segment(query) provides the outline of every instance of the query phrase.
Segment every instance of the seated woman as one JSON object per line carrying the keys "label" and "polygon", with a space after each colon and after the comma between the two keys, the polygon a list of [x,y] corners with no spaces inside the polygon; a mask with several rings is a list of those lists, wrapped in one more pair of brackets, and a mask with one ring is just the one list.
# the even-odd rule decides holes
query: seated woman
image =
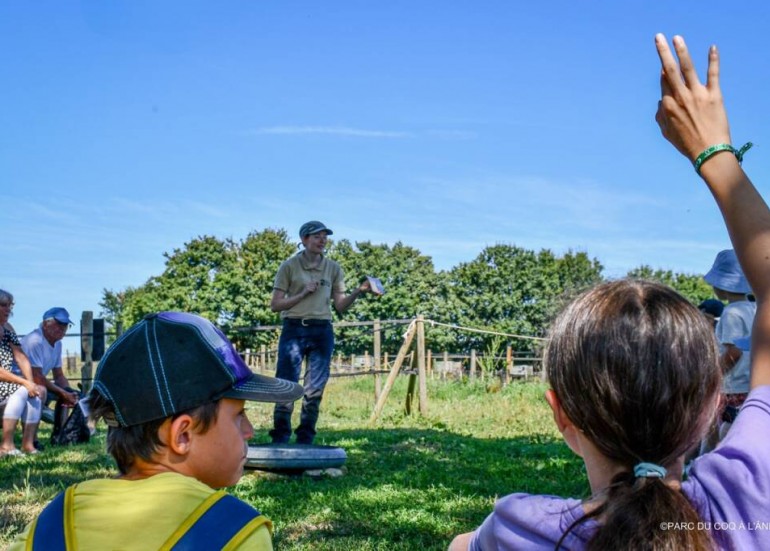
{"label": "seated woman", "polygon": [[[18,337],[8,321],[13,309],[13,296],[7,291],[0,289],[0,407],[4,407],[2,428],[3,432],[0,448],[0,457],[7,455],[11,456],[25,453],[35,453],[34,440],[35,431],[40,419],[41,403],[39,397],[39,391],[34,381],[29,361],[21,349]],[[22,435],[21,452],[15,447],[14,434],[17,423],[27,409],[26,419]],[[11,372],[14,359],[25,377],[20,377]]]}

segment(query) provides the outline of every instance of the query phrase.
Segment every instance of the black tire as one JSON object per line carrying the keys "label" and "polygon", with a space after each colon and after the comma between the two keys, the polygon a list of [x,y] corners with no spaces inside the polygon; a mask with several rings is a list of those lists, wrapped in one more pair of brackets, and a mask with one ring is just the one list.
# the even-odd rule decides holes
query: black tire
{"label": "black tire", "polygon": [[342,466],[347,458],[345,451],[341,448],[330,446],[295,444],[264,444],[249,446],[246,464],[247,468],[264,470],[289,471],[334,468]]}

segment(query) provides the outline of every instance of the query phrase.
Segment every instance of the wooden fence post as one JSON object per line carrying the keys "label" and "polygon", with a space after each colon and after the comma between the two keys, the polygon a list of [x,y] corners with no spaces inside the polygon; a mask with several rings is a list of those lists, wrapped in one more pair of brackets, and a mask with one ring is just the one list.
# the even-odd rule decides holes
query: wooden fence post
{"label": "wooden fence post", "polygon": [[68,374],[72,376],[75,373],[77,364],[77,359],[75,355],[70,355],[67,352],[66,359],[66,370]]}
{"label": "wooden fence post", "polygon": [[260,346],[260,357],[259,355],[260,368],[263,372],[267,371],[266,354],[266,344],[265,346],[264,344]]}
{"label": "wooden fence post", "polygon": [[443,360],[444,364],[443,369],[442,369],[440,378],[441,380],[445,380],[448,367],[449,364],[448,351],[445,350],[443,354]]}
{"label": "wooden fence post", "polygon": [[424,319],[423,315],[419,315],[417,319],[417,361],[419,388],[419,407],[421,415],[426,416],[428,407],[426,371],[425,342]]}
{"label": "wooden fence post", "polygon": [[507,345],[506,350],[506,356],[505,369],[503,381],[504,384],[508,384],[510,379],[510,374],[512,370],[513,361],[512,358],[512,349],[511,345]]}
{"label": "wooden fence post", "polygon": [[83,394],[87,393],[90,389],[92,385],[93,367],[92,359],[93,345],[93,311],[83,311],[81,318],[81,360],[83,363],[81,371],[81,377],[83,388]]}
{"label": "wooden fence post", "polygon": [[381,393],[381,376],[379,372],[381,367],[380,359],[381,353],[381,332],[380,319],[374,321],[373,329],[374,345],[374,369],[375,403],[377,402]]}
{"label": "wooden fence post", "polygon": [[410,363],[412,369],[408,376],[408,386],[406,395],[405,406],[405,413],[410,416],[412,412],[412,404],[413,402],[417,376],[414,372],[414,368],[417,361],[417,356],[414,354],[412,354]]}
{"label": "wooden fence post", "polygon": [[[473,379],[475,378],[476,368],[476,353],[475,349],[472,349],[470,353],[470,378]],[[483,378],[483,373],[482,376]]]}
{"label": "wooden fence post", "polygon": [[386,381],[380,397],[370,418],[370,423],[374,423],[380,415],[385,403],[408,351],[416,332],[416,324],[411,324],[408,329],[403,343],[399,351],[396,359]]}
{"label": "wooden fence post", "polygon": [[433,363],[432,358],[432,352],[429,348],[426,352],[426,363],[428,372],[431,379],[432,381],[434,377]]}

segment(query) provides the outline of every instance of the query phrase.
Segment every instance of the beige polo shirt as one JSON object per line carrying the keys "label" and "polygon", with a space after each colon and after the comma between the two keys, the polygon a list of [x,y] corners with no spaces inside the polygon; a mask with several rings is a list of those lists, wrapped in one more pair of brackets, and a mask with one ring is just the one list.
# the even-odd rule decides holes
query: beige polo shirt
{"label": "beige polo shirt", "polygon": [[345,293],[345,288],[343,271],[337,263],[324,256],[317,267],[311,269],[301,251],[282,263],[276,275],[274,283],[274,289],[284,291],[288,298],[302,293],[307,283],[319,281],[319,287],[315,292],[308,295],[292,308],[281,312],[281,318],[291,318],[332,319],[330,304],[332,292]]}

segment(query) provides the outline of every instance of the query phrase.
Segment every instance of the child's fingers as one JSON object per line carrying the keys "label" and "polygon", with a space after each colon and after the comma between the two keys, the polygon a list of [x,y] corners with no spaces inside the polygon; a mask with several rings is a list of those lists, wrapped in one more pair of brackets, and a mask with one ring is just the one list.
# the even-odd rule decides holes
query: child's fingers
{"label": "child's fingers", "polygon": [[708,61],[707,80],[706,85],[709,90],[719,90],[719,54],[716,46],[713,45],[709,48]]}
{"label": "child's fingers", "polygon": [[683,90],[684,84],[681,79],[681,75],[679,67],[670,49],[667,41],[664,35],[660,33],[655,36],[656,48],[658,52],[662,67],[662,81],[665,80],[668,87],[668,93],[672,95]]}
{"label": "child's fingers", "polygon": [[680,71],[684,78],[685,83],[690,90],[700,85],[700,82],[683,38],[680,36],[674,36],[672,41],[679,61]]}
{"label": "child's fingers", "polygon": [[661,94],[661,98],[668,96],[672,96],[673,93],[667,79],[664,71],[661,71],[660,82]]}

